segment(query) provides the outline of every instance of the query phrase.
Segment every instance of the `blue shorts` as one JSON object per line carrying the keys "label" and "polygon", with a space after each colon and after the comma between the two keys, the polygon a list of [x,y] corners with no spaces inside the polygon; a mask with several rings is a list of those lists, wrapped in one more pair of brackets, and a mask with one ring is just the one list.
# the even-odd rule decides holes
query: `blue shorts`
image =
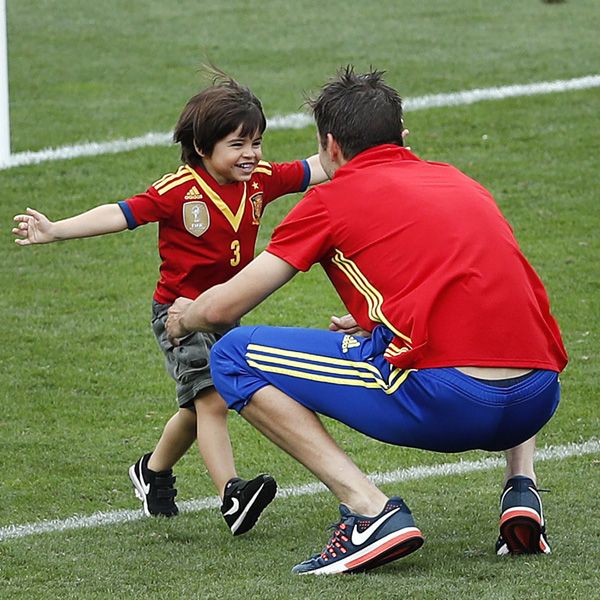
{"label": "blue shorts", "polygon": [[558,406],[560,395],[558,372],[537,370],[505,388],[470,377],[451,367],[405,371],[394,367],[382,357],[392,335],[384,326],[377,327],[370,339],[322,330],[260,326],[236,328],[228,333],[212,347],[210,363],[214,384],[230,408],[240,412],[258,390],[270,384],[311,410],[337,420],[373,438],[393,444],[443,452],[456,452],[477,449],[496,451],[512,448],[535,435],[551,417]]}

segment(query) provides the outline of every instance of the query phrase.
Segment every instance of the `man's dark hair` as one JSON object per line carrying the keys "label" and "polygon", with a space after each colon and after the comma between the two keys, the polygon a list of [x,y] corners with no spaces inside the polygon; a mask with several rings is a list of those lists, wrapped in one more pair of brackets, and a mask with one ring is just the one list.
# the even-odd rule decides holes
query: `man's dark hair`
{"label": "man's dark hair", "polygon": [[181,161],[194,166],[201,164],[201,158],[198,151],[210,156],[216,143],[241,127],[240,136],[245,137],[259,133],[261,136],[266,128],[266,120],[261,103],[248,87],[242,85],[218,69],[211,67],[209,71],[212,76],[212,85],[194,96],[188,101],[181,114],[175,127],[173,137],[174,141],[181,144]]}
{"label": "man's dark hair", "polygon": [[339,145],[345,158],[349,160],[364,150],[383,144],[403,145],[402,135],[403,123],[402,100],[397,91],[386,84],[383,79],[384,71],[371,70],[365,74],[355,74],[353,66],[349,65],[338,71],[336,78],[325,84],[317,98],[308,100],[308,104],[313,111],[322,146],[326,148],[326,136],[330,132]]}

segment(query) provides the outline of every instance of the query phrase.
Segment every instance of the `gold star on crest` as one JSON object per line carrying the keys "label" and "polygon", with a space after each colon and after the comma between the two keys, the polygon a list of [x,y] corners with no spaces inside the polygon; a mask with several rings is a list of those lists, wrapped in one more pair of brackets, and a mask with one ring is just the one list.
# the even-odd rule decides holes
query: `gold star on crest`
{"label": "gold star on crest", "polygon": [[260,186],[259,186],[258,182],[253,182],[252,186],[254,190],[259,189]]}

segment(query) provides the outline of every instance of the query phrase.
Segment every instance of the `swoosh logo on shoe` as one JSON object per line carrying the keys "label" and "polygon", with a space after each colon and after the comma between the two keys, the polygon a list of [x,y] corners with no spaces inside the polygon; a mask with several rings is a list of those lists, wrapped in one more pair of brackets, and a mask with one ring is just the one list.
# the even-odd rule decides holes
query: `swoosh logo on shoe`
{"label": "swoosh logo on shoe", "polygon": [[232,515],[239,511],[239,502],[237,498],[231,498],[232,504],[232,506],[227,512],[223,513],[225,517],[226,516]]}
{"label": "swoosh logo on shoe", "polygon": [[143,476],[143,472],[141,468],[140,469],[140,478],[139,478],[141,485],[143,491],[145,495],[148,495],[150,490],[150,484],[145,482]]}
{"label": "swoosh logo on shoe", "polygon": [[351,540],[354,545],[359,546],[366,542],[371,535],[384,523],[401,509],[398,507],[379,518],[363,531],[359,532],[355,526],[352,532]]}

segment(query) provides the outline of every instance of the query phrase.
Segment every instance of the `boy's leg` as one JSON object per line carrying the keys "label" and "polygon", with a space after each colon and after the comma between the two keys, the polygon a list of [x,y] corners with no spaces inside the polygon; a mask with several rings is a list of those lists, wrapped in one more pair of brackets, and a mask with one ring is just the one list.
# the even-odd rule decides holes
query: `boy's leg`
{"label": "boy's leg", "polygon": [[174,500],[177,493],[174,484],[176,479],[171,468],[191,446],[195,438],[195,416],[192,410],[181,408],[168,421],[154,451],[144,455],[134,464],[129,469],[129,476],[135,491],[136,496],[142,501],[144,513],[148,516],[175,516],[179,512]]}
{"label": "boy's leg", "polygon": [[227,427],[227,421],[228,409],[224,401],[215,389],[211,387],[201,392],[194,401],[194,405],[196,412],[195,418],[196,438],[199,451],[220,497],[223,498],[223,492],[228,481],[237,476],[231,443]]}
{"label": "boy's leg", "polygon": [[[167,370],[177,383],[177,395],[179,410],[169,419],[153,452],[144,454],[138,461],[129,468],[129,476],[135,490],[136,496],[142,501],[144,513],[149,516],[154,515],[174,516],[179,512],[174,500],[177,492],[174,487],[175,479],[172,468],[191,446],[196,438],[196,416],[189,406],[194,394],[193,382],[190,386],[189,370],[192,366],[187,354],[188,346],[183,353],[171,345],[166,334],[165,327],[169,305],[153,302],[152,309],[153,313],[152,326],[157,342],[164,356]],[[210,378],[208,363],[208,350],[205,343],[199,347],[200,358],[204,357],[204,372],[206,377]],[[189,349],[194,349],[196,344],[191,344]],[[192,360],[197,359],[196,355],[192,355]]]}
{"label": "boy's leg", "polygon": [[191,446],[196,438],[196,416],[192,410],[185,408],[180,408],[169,420],[165,426],[161,436],[148,462],[148,468],[157,472],[168,470],[172,468],[188,450]]}
{"label": "boy's leg", "polygon": [[247,481],[237,477],[232,448],[227,426],[228,409],[223,399],[213,387],[201,392],[194,401],[196,412],[197,442],[199,450],[211,478],[222,500],[221,512],[233,535],[240,535],[250,530],[255,524],[263,511],[275,497],[277,487],[274,479],[268,475],[262,474],[251,480]]}

